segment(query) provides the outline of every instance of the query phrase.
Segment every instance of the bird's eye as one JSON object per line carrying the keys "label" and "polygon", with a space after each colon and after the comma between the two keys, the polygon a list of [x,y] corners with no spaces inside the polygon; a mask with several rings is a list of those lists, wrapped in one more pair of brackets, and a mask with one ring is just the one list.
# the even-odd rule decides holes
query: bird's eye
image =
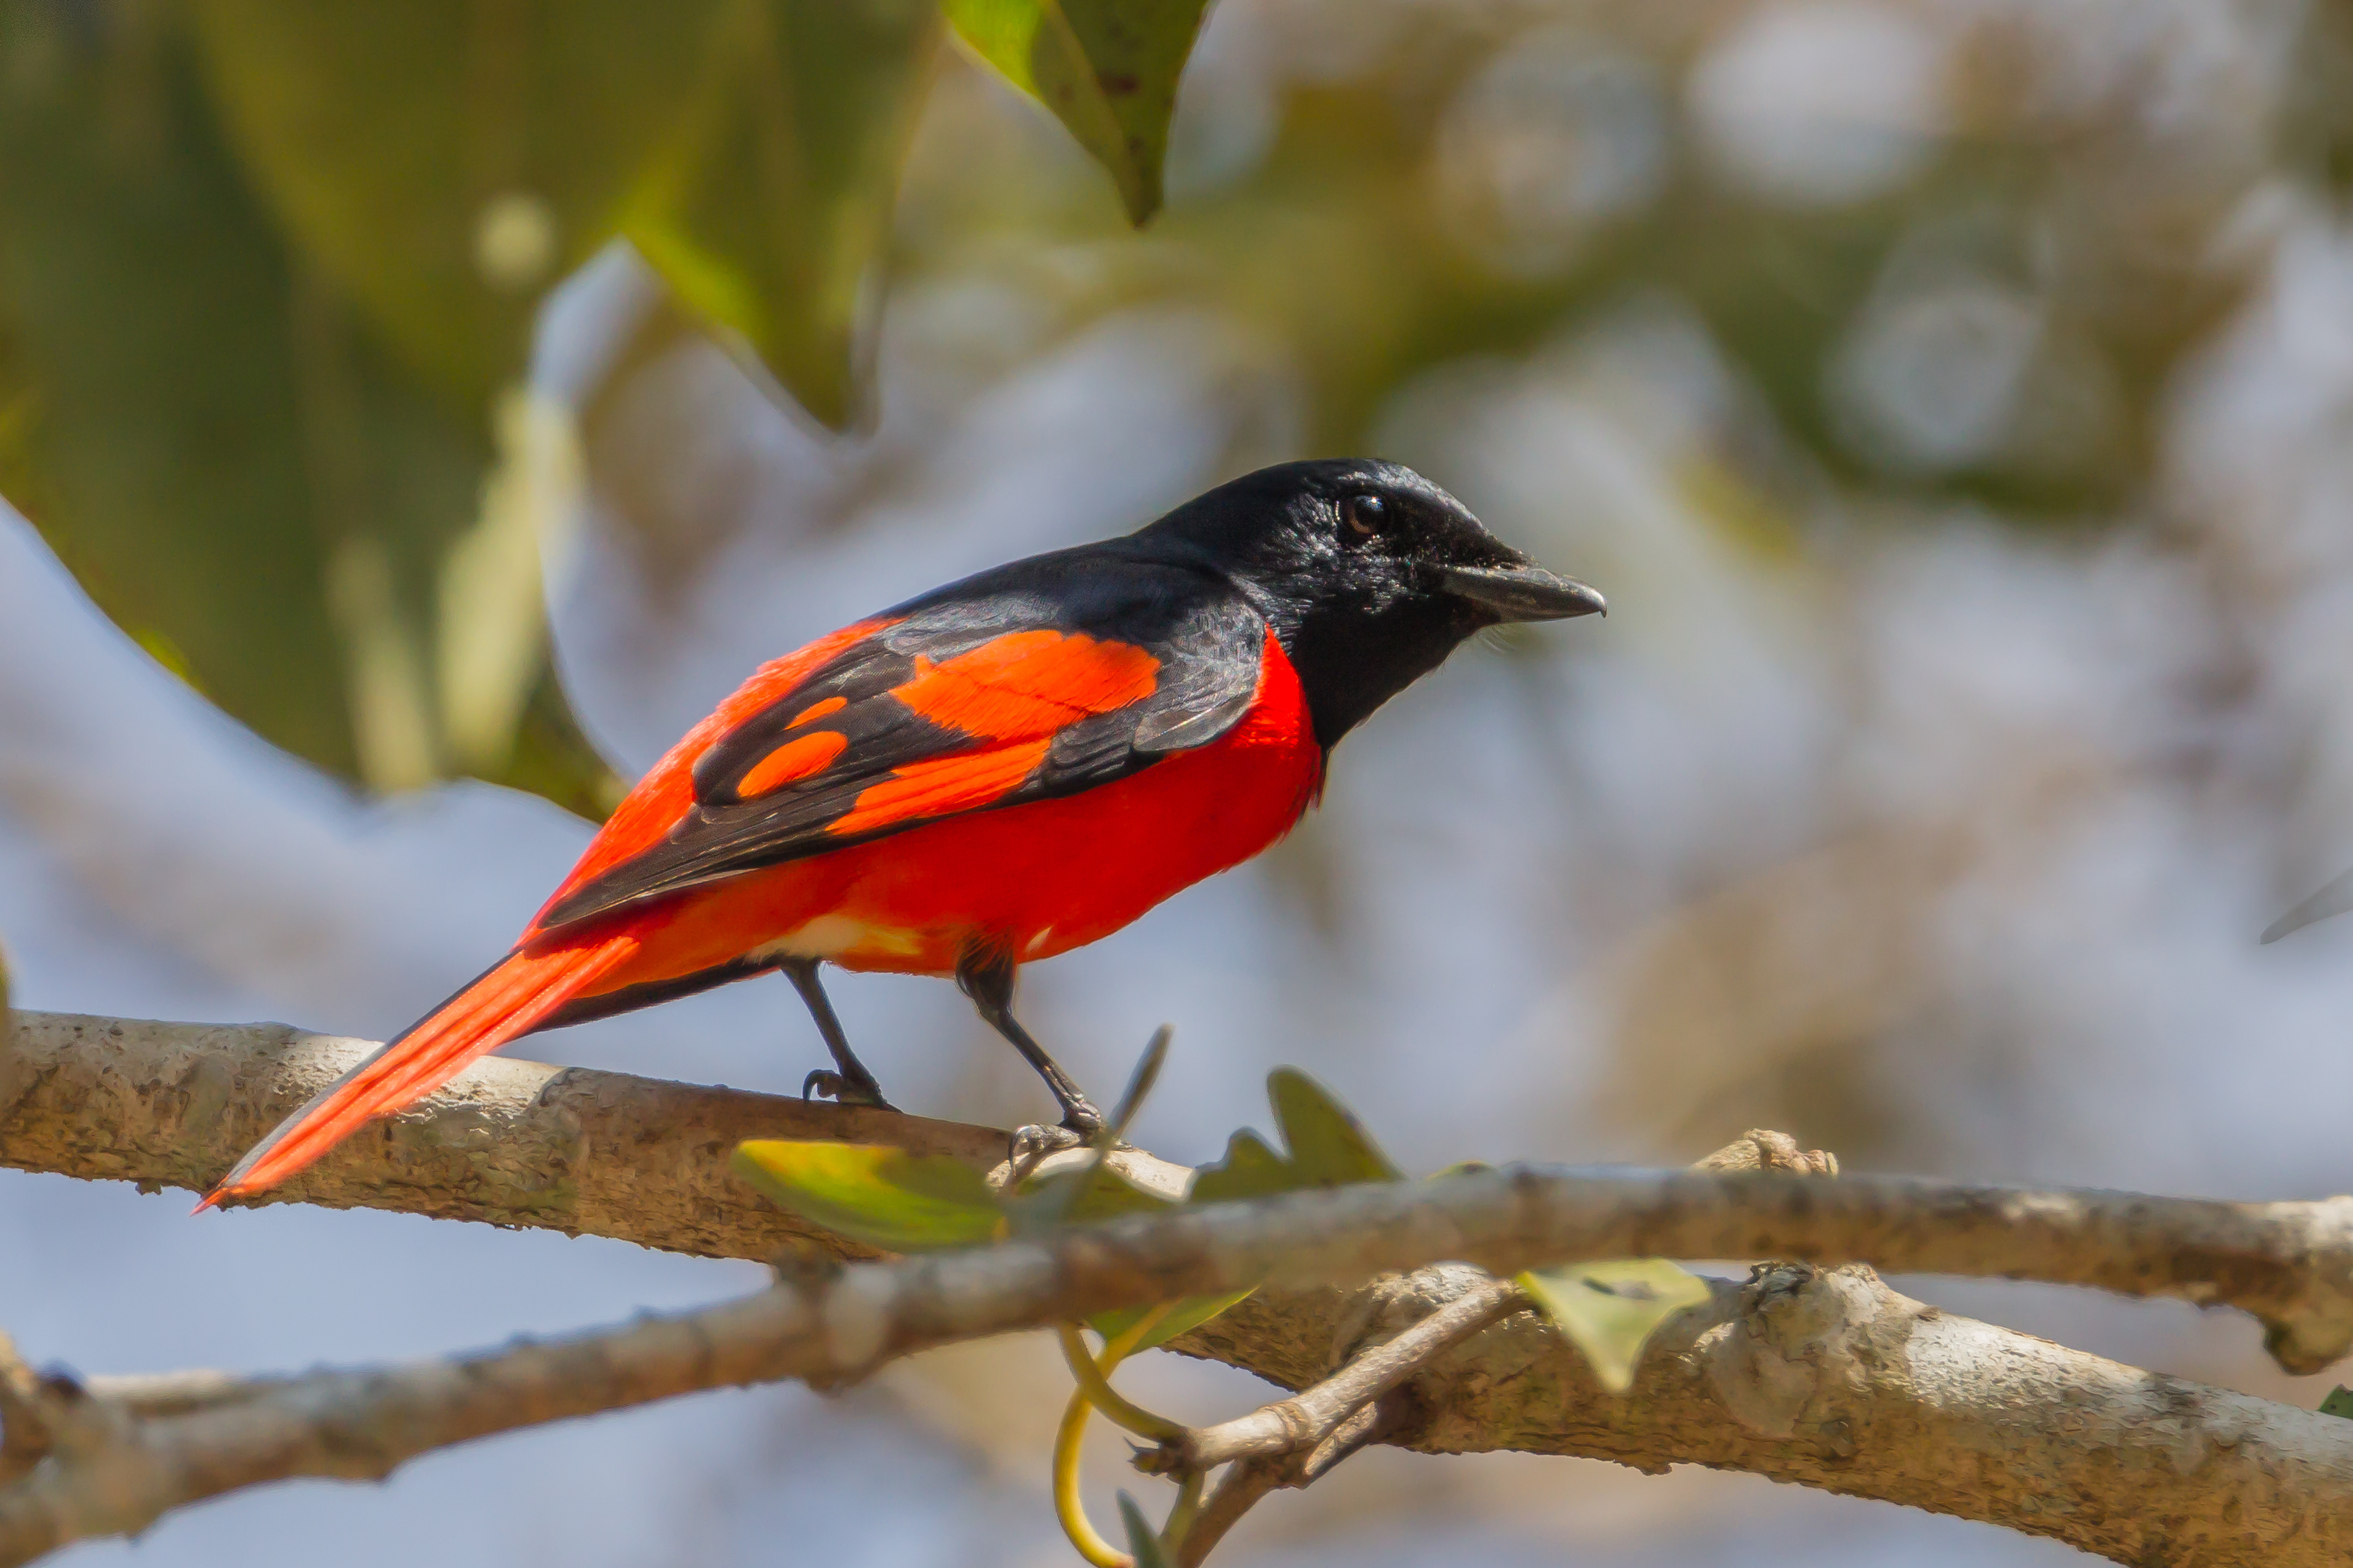
{"label": "bird's eye", "polygon": [[1350,529],[1359,536],[1370,536],[1379,531],[1386,521],[1386,504],[1378,496],[1358,495],[1348,498],[1343,504],[1343,514]]}

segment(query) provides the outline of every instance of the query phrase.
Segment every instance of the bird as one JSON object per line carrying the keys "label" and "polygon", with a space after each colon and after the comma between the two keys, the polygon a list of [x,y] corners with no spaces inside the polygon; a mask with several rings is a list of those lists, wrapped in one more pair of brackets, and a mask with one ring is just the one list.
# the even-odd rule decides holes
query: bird
{"label": "bird", "polygon": [[802,1095],[895,1110],[849,1042],[820,981],[820,965],[953,978],[988,1025],[1027,1060],[1060,1105],[1060,1125],[1024,1130],[1069,1143],[1100,1136],[1104,1115],[1014,1016],[1016,972],[1120,930],[1177,891],[1269,848],[1320,799],[1333,748],[1378,708],[1487,627],[1607,612],[1600,593],[1544,568],[1490,532],[1460,500],[1408,467],[1372,458],[1325,458],[1274,465],[1213,488],[1132,533],[985,570],[836,630],[759,668],[632,787],[505,956],[281,1121],[197,1205],[256,1194],[289,1179],[366,1123],[427,1096],[479,1057],[523,1037],[778,971],[797,988],[833,1062],[806,1078]]}

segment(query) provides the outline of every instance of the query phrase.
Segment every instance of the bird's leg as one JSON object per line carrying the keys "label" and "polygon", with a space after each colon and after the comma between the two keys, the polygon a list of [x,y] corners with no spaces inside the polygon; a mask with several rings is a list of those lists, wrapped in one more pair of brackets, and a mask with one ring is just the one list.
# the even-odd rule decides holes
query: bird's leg
{"label": "bird's leg", "polygon": [[976,950],[967,952],[956,969],[957,984],[974,1004],[980,1016],[1020,1053],[1054,1094],[1064,1114],[1059,1129],[1021,1129],[1015,1141],[1073,1147],[1092,1139],[1105,1125],[1106,1118],[1011,1014],[1015,966],[1002,952]]}
{"label": "bird's leg", "polygon": [[845,1104],[855,1104],[896,1110],[883,1098],[876,1079],[851,1050],[843,1029],[822,986],[818,974],[818,960],[812,958],[790,958],[777,965],[797,989],[839,1070],[814,1069],[804,1081],[803,1099],[817,1095]]}

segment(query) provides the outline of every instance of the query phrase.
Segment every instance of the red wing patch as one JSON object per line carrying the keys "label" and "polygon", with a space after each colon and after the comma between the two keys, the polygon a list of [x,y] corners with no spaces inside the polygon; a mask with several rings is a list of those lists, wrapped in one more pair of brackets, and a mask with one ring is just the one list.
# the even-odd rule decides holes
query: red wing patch
{"label": "red wing patch", "polygon": [[862,834],[892,825],[980,808],[1019,788],[1047,755],[1056,733],[1072,723],[1139,702],[1154,692],[1160,660],[1142,647],[1046,628],[1008,634],[941,662],[918,655],[911,676],[889,694],[915,714],[938,726],[996,743],[904,763],[860,793],[849,810],[825,829],[838,837]]}
{"label": "red wing patch", "polygon": [[1048,629],[1009,633],[937,664],[919,655],[912,677],[891,692],[911,710],[934,722],[977,737],[1009,739],[1047,735],[1072,722],[1141,701],[1154,693],[1160,660],[1141,647]]}
{"label": "red wing patch", "polygon": [[849,745],[848,736],[837,731],[817,731],[780,745],[746,771],[735,786],[740,796],[748,797],[764,795],[784,785],[817,774],[835,760]]}
{"label": "red wing patch", "polygon": [[525,936],[536,931],[550,911],[591,880],[659,843],[693,805],[692,767],[703,752],[750,717],[804,682],[810,675],[855,645],[897,623],[876,618],[843,627],[763,666],[710,715],[681,738],[629,792],[563,882],[543,906]]}
{"label": "red wing patch", "polygon": [[941,816],[984,806],[1018,789],[1045,758],[1053,742],[1050,734],[1029,741],[1000,744],[977,751],[906,764],[860,794],[850,810],[828,825],[827,832],[839,836],[862,834],[894,824]]}
{"label": "red wing patch", "polygon": [[1032,608],[976,598],[1006,628],[973,639],[968,609],[957,605],[849,628],[766,668],[661,762],[542,913],[527,937],[746,872],[965,813],[1091,789],[1222,734],[1248,709],[1268,630],[1247,602],[1189,569],[1111,562],[1104,569],[1134,602],[1112,601],[1085,629],[1037,626]]}

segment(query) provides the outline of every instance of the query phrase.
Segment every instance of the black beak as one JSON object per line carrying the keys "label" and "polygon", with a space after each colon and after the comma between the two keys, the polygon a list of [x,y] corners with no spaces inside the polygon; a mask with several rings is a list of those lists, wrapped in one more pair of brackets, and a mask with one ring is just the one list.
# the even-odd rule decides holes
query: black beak
{"label": "black beak", "polygon": [[1440,566],[1440,575],[1446,590],[1476,604],[1509,622],[1554,620],[1607,612],[1605,597],[1588,584],[1533,565],[1502,567]]}

